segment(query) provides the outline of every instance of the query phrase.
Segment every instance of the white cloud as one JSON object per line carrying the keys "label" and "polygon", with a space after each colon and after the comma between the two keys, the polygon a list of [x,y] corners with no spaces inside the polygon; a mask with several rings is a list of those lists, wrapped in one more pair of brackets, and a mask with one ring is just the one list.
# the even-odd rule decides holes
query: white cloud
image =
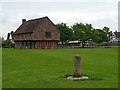
{"label": "white cloud", "polygon": [[[117,30],[118,26],[117,21],[118,17],[117,6],[117,2],[114,0],[109,0],[111,2],[108,2],[108,0],[106,0],[103,2],[97,2],[94,0],[92,0],[96,2],[75,2],[75,1],[71,3],[72,2],[53,2],[55,3],[47,2],[48,3],[43,2],[35,3],[37,2],[32,3],[28,2],[8,2],[5,0],[6,1],[2,2],[2,10],[0,14],[0,17],[2,17],[2,29],[1,27],[2,32],[2,36],[6,38],[7,33],[13,30],[14,31],[18,28],[21,23],[21,20],[24,18],[28,20],[30,19],[39,18],[44,16],[48,16],[54,23],[64,22],[68,24],[69,25],[71,25],[76,22],[90,23],[93,24],[94,27],[99,28],[103,28],[105,25],[111,28],[112,31]],[[88,0],[84,0],[86,1]],[[100,0],[96,0],[98,1]]]}

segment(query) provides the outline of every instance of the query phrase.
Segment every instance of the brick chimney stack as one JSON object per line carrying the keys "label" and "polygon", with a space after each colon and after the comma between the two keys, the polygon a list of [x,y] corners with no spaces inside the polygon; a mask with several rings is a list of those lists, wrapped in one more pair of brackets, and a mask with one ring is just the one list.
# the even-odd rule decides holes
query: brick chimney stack
{"label": "brick chimney stack", "polygon": [[10,38],[10,33],[8,33],[7,38],[8,41]]}
{"label": "brick chimney stack", "polygon": [[11,37],[13,40],[13,37],[14,31],[11,31]]}
{"label": "brick chimney stack", "polygon": [[23,25],[26,21],[26,19],[22,19],[22,23]]}

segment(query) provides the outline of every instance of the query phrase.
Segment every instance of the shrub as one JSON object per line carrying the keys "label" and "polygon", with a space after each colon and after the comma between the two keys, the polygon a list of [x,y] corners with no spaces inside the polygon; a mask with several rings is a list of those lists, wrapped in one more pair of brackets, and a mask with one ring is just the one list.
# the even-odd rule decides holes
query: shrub
{"label": "shrub", "polygon": [[2,45],[3,48],[14,48],[15,45],[13,41],[9,39],[10,40],[6,40]]}

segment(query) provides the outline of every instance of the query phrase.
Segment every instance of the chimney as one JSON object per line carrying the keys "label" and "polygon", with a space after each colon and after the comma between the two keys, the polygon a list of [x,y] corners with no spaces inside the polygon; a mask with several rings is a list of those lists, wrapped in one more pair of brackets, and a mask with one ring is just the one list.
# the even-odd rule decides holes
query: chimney
{"label": "chimney", "polygon": [[13,40],[13,37],[14,31],[11,31],[11,37]]}
{"label": "chimney", "polygon": [[22,19],[22,23],[23,25],[26,21],[26,19]]}
{"label": "chimney", "polygon": [[15,33],[13,32],[15,31],[11,31],[11,34]]}
{"label": "chimney", "polygon": [[8,33],[7,38],[8,41],[10,38],[10,33]]}

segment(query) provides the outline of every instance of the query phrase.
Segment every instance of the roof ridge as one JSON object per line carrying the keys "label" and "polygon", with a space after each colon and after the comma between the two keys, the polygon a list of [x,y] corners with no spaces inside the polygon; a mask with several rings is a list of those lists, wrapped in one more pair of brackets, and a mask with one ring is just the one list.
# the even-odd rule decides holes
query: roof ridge
{"label": "roof ridge", "polygon": [[46,16],[44,17],[38,18],[27,20],[29,21],[40,20],[40,19],[49,18]]}
{"label": "roof ridge", "polygon": [[34,30],[39,24],[40,23],[44,20],[46,19],[50,19],[46,16],[44,17],[33,19],[26,21],[28,23],[22,23],[19,27],[15,32],[15,34],[24,33],[33,32]]}

